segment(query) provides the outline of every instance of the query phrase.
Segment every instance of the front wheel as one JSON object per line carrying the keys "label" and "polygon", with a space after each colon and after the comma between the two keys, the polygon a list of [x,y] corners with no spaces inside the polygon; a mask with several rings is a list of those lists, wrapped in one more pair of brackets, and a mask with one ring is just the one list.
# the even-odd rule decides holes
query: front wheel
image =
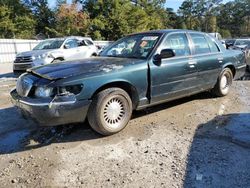
{"label": "front wheel", "polygon": [[233,75],[231,69],[227,68],[225,68],[220,75],[215,86],[212,90],[212,93],[215,94],[215,95],[220,97],[225,96],[228,94],[233,81]]}
{"label": "front wheel", "polygon": [[131,117],[132,111],[132,102],[130,96],[123,90],[119,88],[110,88],[102,91],[95,96],[90,106],[88,114],[88,120],[90,125],[94,130],[103,135],[111,135],[116,133],[122,130],[126,126],[129,121]]}

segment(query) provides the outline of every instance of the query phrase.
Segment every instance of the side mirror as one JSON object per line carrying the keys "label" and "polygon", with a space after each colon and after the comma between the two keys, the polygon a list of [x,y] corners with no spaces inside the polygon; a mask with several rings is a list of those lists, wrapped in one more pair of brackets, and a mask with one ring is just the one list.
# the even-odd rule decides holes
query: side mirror
{"label": "side mirror", "polygon": [[69,49],[70,47],[70,45],[66,44],[64,46],[65,49]]}
{"label": "side mirror", "polygon": [[176,55],[174,51],[175,50],[169,49],[164,49],[162,50],[161,50],[160,54],[156,54],[154,57],[154,62],[159,65],[161,64],[161,60],[164,59],[174,57]]}
{"label": "side mirror", "polygon": [[163,59],[170,58],[175,56],[176,55],[174,51],[175,50],[169,49],[163,49],[160,54],[162,60]]}

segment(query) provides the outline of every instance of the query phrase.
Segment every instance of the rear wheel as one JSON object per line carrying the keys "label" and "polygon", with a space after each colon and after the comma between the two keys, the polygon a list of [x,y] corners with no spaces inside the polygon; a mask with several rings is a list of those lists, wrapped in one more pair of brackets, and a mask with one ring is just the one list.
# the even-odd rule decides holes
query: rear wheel
{"label": "rear wheel", "polygon": [[132,102],[129,95],[123,90],[119,88],[110,88],[105,90],[104,90],[97,94],[94,98],[90,106],[88,114],[88,120],[90,125],[94,130],[103,135],[110,135],[118,132],[125,128],[131,117],[132,111]]}
{"label": "rear wheel", "polygon": [[220,75],[215,86],[212,90],[212,93],[215,94],[215,95],[220,97],[225,96],[228,94],[233,81],[233,75],[231,69],[227,68],[225,68]]}

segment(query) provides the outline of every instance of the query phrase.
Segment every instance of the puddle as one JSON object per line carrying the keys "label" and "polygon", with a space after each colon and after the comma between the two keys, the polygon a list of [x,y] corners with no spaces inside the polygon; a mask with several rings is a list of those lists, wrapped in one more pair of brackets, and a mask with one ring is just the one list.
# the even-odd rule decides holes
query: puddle
{"label": "puddle", "polygon": [[28,136],[30,132],[29,130],[21,129],[23,130],[19,130],[12,132],[9,133],[0,138],[0,153],[7,153],[9,152],[18,150],[21,146],[22,148],[22,144],[26,136]]}

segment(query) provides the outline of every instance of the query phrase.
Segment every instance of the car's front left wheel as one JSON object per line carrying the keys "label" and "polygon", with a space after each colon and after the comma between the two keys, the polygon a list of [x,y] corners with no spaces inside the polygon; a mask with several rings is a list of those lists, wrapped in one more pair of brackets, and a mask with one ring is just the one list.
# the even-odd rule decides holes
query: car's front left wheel
{"label": "car's front left wheel", "polygon": [[132,111],[132,102],[130,97],[127,92],[119,88],[110,88],[104,90],[100,92],[94,97],[89,109],[88,114],[88,120],[90,125],[94,130],[103,135],[111,135],[116,133],[120,131],[124,128],[125,128],[129,121],[131,117]]}

